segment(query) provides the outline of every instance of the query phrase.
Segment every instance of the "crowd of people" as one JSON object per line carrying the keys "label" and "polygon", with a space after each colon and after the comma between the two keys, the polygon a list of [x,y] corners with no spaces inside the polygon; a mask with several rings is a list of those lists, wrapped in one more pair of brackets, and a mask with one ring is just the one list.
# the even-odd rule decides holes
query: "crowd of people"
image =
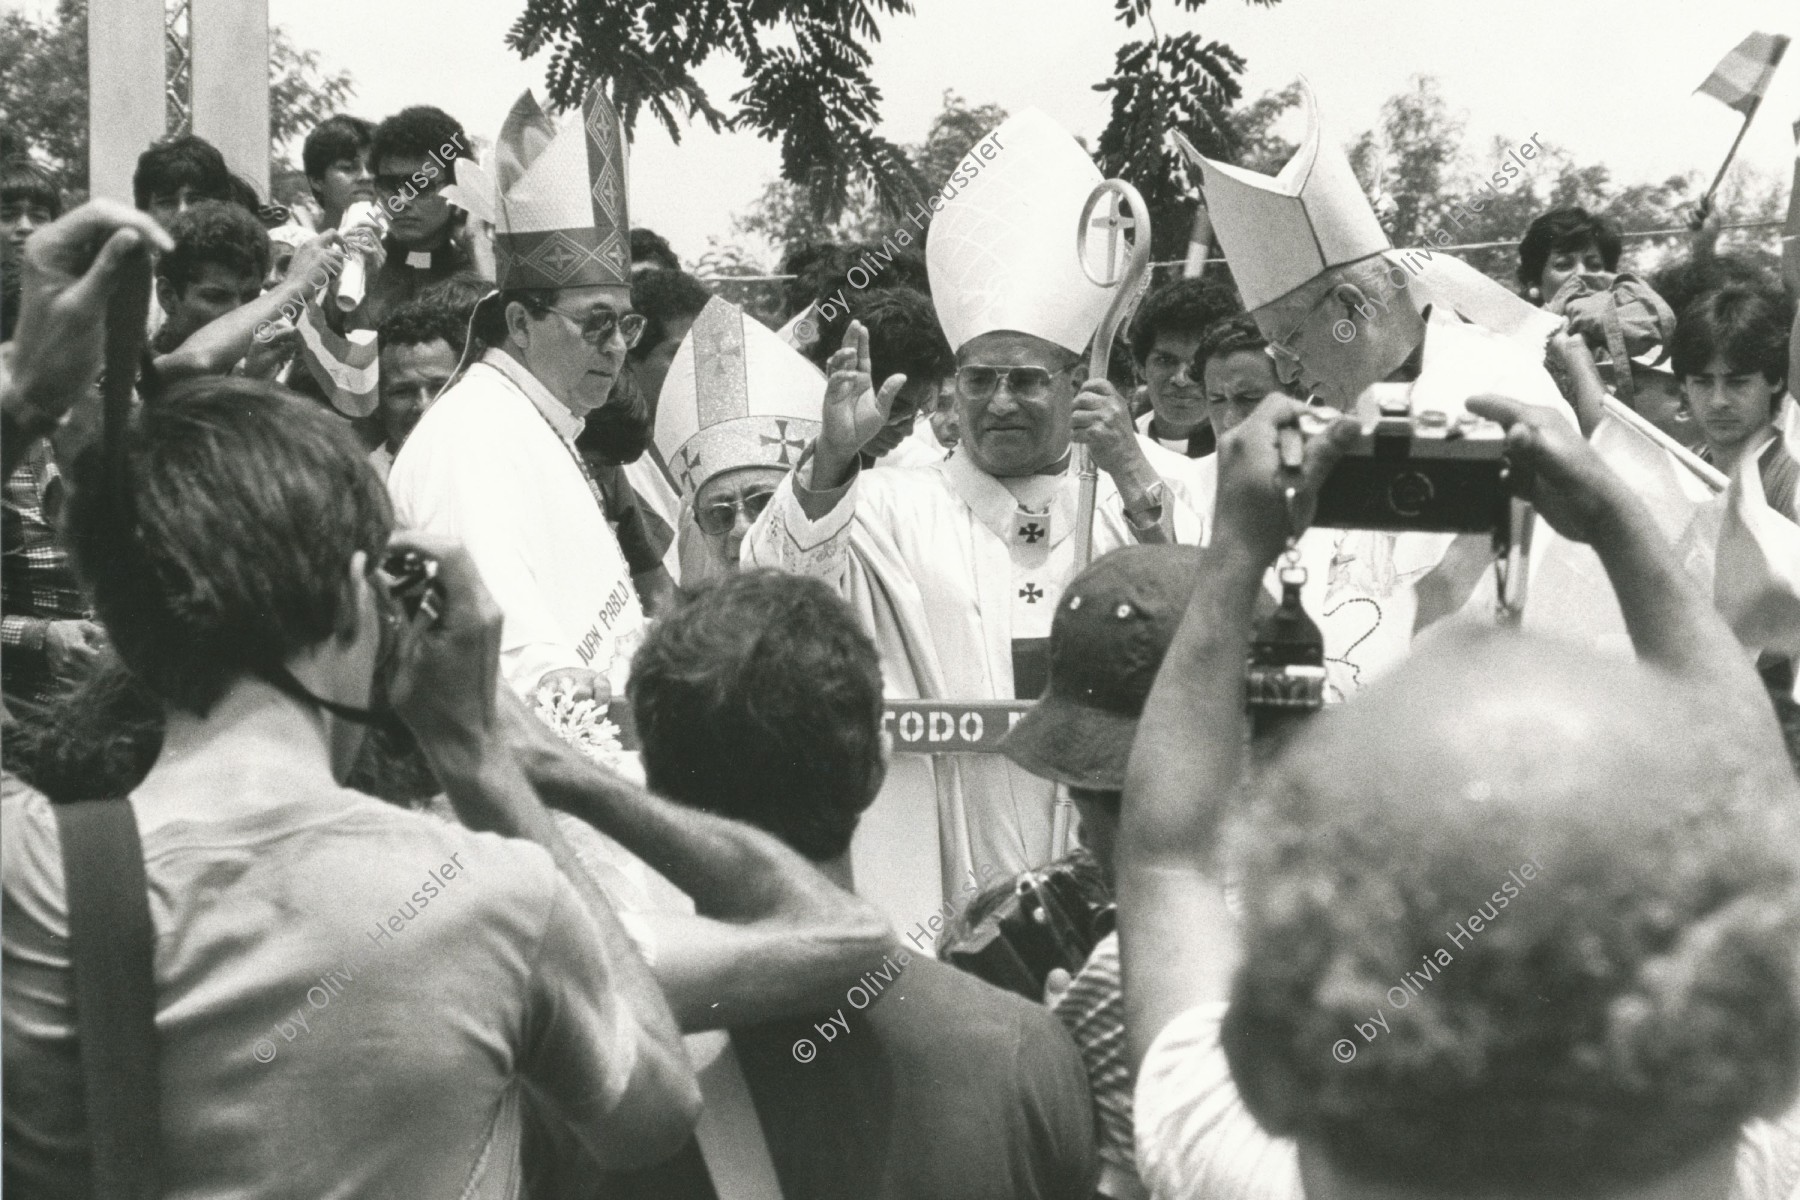
{"label": "crowd of people", "polygon": [[[1516,292],[1440,252],[1401,258],[1307,96],[1306,173],[1269,177],[1194,156],[1221,265],[1154,281],[1111,347],[1116,294],[1073,233],[1101,175],[1080,143],[1035,108],[1009,118],[918,238],[791,248],[779,329],[718,294],[629,211],[621,122],[600,85],[561,120],[521,97],[482,162],[461,122],[432,106],[321,122],[302,150],[309,197],[268,205],[198,136],[148,146],[124,203],[79,204],[29,155],[0,162],[0,440],[5,493],[0,599],[5,769],[1,817],[5,1186],[23,1196],[697,1197],[1248,1200],[1789,1200],[1800,1195],[1800,627],[1797,562],[1778,563],[1753,623],[1722,601],[1733,523],[1800,525],[1800,156],[1779,277],[1724,249],[1706,211],[1677,259],[1643,274],[1607,216],[1561,206],[1519,229]],[[1398,417],[1444,443],[1492,435],[1510,492],[1597,581],[1620,638],[1528,619],[1570,582],[1547,570],[1519,613],[1494,527],[1412,521],[1341,529],[1326,510],[1333,474]],[[940,703],[961,738],[1001,721],[999,746],[897,753],[891,704]],[[1730,512],[1697,547],[1644,463],[1723,488]]]}

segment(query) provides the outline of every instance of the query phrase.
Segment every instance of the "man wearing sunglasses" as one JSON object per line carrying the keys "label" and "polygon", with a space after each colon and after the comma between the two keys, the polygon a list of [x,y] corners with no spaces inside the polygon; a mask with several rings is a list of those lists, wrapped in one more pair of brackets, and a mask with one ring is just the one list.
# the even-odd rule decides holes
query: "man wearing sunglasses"
{"label": "man wearing sunglasses", "polygon": [[[473,260],[464,240],[465,218],[442,193],[453,180],[456,159],[474,157],[462,125],[448,114],[432,106],[413,106],[385,119],[374,131],[369,151],[375,205],[386,226],[378,251],[370,255],[366,293],[360,306],[344,320],[345,327],[377,329],[388,314],[428,285],[471,268]],[[334,303],[326,308],[328,315],[336,316]]]}
{"label": "man wearing sunglasses", "polygon": [[[1189,494],[1190,461],[1138,437],[1123,398],[1103,380],[1088,380],[1083,356],[1113,295],[1084,271],[1076,236],[1084,204],[1101,176],[1078,142],[1035,109],[1009,119],[983,143],[1003,147],[997,157],[964,160],[971,183],[936,212],[926,244],[933,300],[954,360],[959,446],[948,460],[913,469],[863,469],[857,455],[882,433],[907,376],[896,373],[874,388],[869,337],[856,321],[831,361],[820,435],[744,542],[743,561],[813,575],[833,584],[856,606],[880,651],[889,696],[955,700],[1034,699],[1047,679],[1050,620],[1076,564],[1079,481],[1072,463],[1074,445],[1086,445],[1099,472],[1093,527],[1093,556],[1137,541],[1198,541],[1199,525]],[[885,834],[881,846],[853,846],[857,879],[879,894],[879,873],[895,876],[897,863],[937,863],[945,898],[969,873],[1015,872],[1050,860],[1054,788],[996,755],[898,756],[870,821]],[[891,911],[931,910],[915,881],[913,894],[880,896]],[[936,831],[915,814],[936,813]]]}
{"label": "man wearing sunglasses", "polygon": [[[558,129],[528,95],[515,105],[496,147],[496,160],[518,164],[502,204],[480,172],[464,163],[462,199],[498,221],[494,238],[499,290],[480,301],[471,326],[481,356],[422,416],[396,458],[388,485],[408,526],[454,535],[467,547],[504,616],[500,666],[510,685],[529,700],[546,687],[604,704],[623,691],[628,664],[645,626],[639,593],[606,512],[602,491],[575,445],[587,416],[610,401],[628,351],[643,336],[644,318],[632,311],[623,176],[624,147],[616,116],[598,91]],[[587,162],[598,177],[532,174],[535,161],[565,153]],[[610,188],[620,199],[609,215],[592,198]]]}

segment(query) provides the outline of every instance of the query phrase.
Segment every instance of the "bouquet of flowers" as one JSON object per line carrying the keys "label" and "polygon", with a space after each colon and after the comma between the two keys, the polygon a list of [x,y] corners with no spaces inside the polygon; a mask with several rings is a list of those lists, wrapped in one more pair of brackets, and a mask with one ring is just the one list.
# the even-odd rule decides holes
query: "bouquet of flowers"
{"label": "bouquet of flowers", "polygon": [[616,772],[624,771],[626,767],[620,729],[607,715],[606,708],[590,699],[575,700],[570,689],[544,687],[534,693],[534,712],[559,738],[602,766]]}

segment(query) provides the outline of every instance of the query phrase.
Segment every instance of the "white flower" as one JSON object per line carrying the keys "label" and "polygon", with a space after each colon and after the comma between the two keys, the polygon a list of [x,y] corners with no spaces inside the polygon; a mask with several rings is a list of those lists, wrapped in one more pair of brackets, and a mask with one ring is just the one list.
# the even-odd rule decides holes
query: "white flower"
{"label": "white flower", "polygon": [[561,739],[600,765],[618,772],[623,767],[621,736],[618,726],[606,717],[606,708],[589,699],[575,700],[567,686],[558,689],[540,688],[533,696],[535,714]]}

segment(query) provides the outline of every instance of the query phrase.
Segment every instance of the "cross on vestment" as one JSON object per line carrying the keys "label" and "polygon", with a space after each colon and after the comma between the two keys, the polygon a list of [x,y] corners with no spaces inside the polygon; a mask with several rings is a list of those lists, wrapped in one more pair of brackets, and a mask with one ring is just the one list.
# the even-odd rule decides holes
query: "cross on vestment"
{"label": "cross on vestment", "polygon": [[1046,594],[1033,583],[1028,582],[1019,592],[1019,596],[1029,604],[1034,604]]}
{"label": "cross on vestment", "polygon": [[777,429],[777,436],[760,435],[760,440],[763,445],[780,447],[779,454],[780,465],[790,465],[789,451],[803,451],[807,443],[802,439],[788,437],[788,420],[778,419],[774,423]]}
{"label": "cross on vestment", "polygon": [[1044,536],[1045,532],[1042,526],[1033,522],[1020,527],[1019,534],[1028,544],[1035,544]]}

